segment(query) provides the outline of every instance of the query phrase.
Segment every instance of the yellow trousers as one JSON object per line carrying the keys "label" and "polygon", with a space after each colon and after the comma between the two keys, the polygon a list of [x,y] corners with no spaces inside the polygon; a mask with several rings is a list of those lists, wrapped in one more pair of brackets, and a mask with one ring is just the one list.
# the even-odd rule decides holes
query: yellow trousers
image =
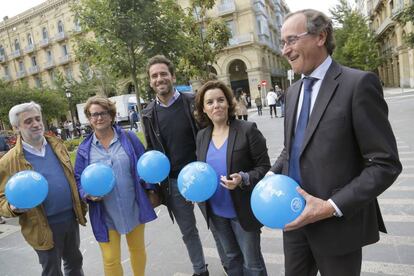
{"label": "yellow trousers", "polygon": [[[123,276],[123,271],[121,261],[121,253],[120,234],[115,230],[109,230],[109,242],[105,242],[99,243],[101,250],[103,259],[104,267],[104,271],[106,276]],[[129,250],[130,256],[130,261],[132,269],[134,276],[144,276],[145,272],[146,258],[146,254],[144,238],[144,223],[134,228],[130,233],[126,234],[126,238]]]}

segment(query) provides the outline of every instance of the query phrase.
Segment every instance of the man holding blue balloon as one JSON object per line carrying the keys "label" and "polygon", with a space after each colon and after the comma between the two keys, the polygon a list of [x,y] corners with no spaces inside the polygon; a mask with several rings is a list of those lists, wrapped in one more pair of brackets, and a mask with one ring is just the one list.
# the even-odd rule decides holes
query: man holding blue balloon
{"label": "man holding blue balloon", "polygon": [[150,103],[142,112],[142,117],[146,132],[147,150],[157,150],[164,153],[169,159],[171,164],[171,170],[168,178],[161,185],[162,192],[171,218],[174,217],[181,231],[193,268],[195,276],[200,275],[205,276],[209,275],[205,261],[203,250],[196,224],[193,204],[185,199],[179,192],[177,184],[177,178],[179,173],[184,166],[191,162],[196,161],[196,156],[195,152],[196,146],[195,141],[198,130],[193,115],[194,95],[191,93],[180,93],[174,88],[175,76],[175,71],[173,63],[162,55],[156,55],[148,61],[147,70],[150,85],[156,94],[156,100]]}
{"label": "man holding blue balloon", "polygon": [[[68,152],[60,139],[45,135],[40,105],[32,102],[15,105],[9,112],[10,123],[19,134],[15,147],[8,152],[0,161],[0,215],[7,217],[18,217],[22,233],[29,245],[33,247],[37,254],[43,269],[42,275],[47,276],[63,275],[61,269],[62,259],[65,275],[84,275],[82,268],[83,258],[79,249],[80,243],[79,224],[85,225],[86,205],[80,200],[73,171]],[[34,171],[44,177],[43,185],[36,187],[31,187],[31,193],[43,193],[47,195],[43,203],[31,202],[33,196],[24,193],[25,190],[18,187],[27,186],[27,183],[18,183],[20,179],[27,179],[27,175],[19,176],[13,185],[18,188],[13,190],[7,189],[9,179],[18,172],[35,175]],[[6,195],[20,203],[17,206],[12,205]]]}
{"label": "man holding blue balloon", "polygon": [[295,12],[287,15],[281,30],[282,53],[288,61],[296,74],[302,74],[302,79],[293,84],[287,92],[284,127],[285,131],[284,149],[271,169],[272,173],[281,173],[289,176],[299,183],[298,191],[305,199],[306,205],[301,215],[291,223],[285,225],[283,237],[285,258],[285,275],[317,275],[318,269],[322,275],[351,276],[361,275],[362,247],[377,242],[379,238],[379,231],[386,232],[377,199],[396,179],[402,168],[399,160],[395,137],[388,119],[388,109],[379,79],[375,74],[345,67],[332,60],[331,56],[335,47],[332,22],[328,17],[319,11],[309,9]]}

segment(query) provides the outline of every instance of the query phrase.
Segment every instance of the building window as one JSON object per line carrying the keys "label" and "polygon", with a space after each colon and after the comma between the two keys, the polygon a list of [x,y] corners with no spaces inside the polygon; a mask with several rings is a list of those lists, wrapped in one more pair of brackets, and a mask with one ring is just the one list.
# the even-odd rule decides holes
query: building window
{"label": "building window", "polygon": [[42,30],[42,38],[44,39],[48,39],[48,32],[46,27],[43,27]]}
{"label": "building window", "polygon": [[1,44],[0,46],[0,56],[5,56],[5,51],[3,46]]}
{"label": "building window", "polygon": [[29,46],[33,45],[33,41],[32,36],[29,32],[27,35],[27,41]]}
{"label": "building window", "polygon": [[49,71],[49,76],[52,83],[55,81],[55,72],[53,69]]}
{"label": "building window", "polygon": [[33,67],[37,66],[36,56],[32,56],[31,59],[32,65]]}
{"label": "building window", "polygon": [[35,85],[37,88],[41,88],[42,86],[42,81],[40,77],[38,76],[37,75],[34,79],[35,81]]}
{"label": "building window", "polygon": [[8,66],[4,66],[4,72],[5,76],[9,76],[10,75],[9,68]]}
{"label": "building window", "polygon": [[19,64],[19,72],[24,72],[24,65],[23,61],[19,61],[18,66]]}
{"label": "building window", "polygon": [[20,50],[20,46],[19,41],[18,39],[15,39],[14,43],[15,49],[16,51]]}
{"label": "building window", "polygon": [[72,80],[73,78],[73,74],[72,70],[70,66],[68,66],[64,68],[65,75],[68,80]]}
{"label": "building window", "polygon": [[63,33],[64,32],[64,28],[63,23],[61,20],[59,20],[57,25],[58,29],[58,33]]}
{"label": "building window", "polygon": [[68,54],[68,48],[66,44],[62,45],[62,50],[63,56],[67,56]]}
{"label": "building window", "polygon": [[52,60],[52,54],[51,50],[47,50],[46,55],[47,53],[47,62],[51,62]]}
{"label": "building window", "polygon": [[235,24],[233,20],[230,20],[225,22],[227,27],[230,32],[230,38],[234,37],[235,33]]}

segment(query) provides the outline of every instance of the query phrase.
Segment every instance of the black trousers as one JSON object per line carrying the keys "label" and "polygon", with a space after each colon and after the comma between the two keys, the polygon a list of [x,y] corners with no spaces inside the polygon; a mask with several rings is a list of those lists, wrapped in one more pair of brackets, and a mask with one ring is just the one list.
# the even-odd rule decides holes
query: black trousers
{"label": "black trousers", "polygon": [[[50,225],[53,235],[54,247],[49,250],[36,250],[39,260],[43,270],[42,272],[42,276],[83,276],[84,274],[82,268],[83,258],[79,249],[80,243],[79,226],[75,219],[71,219],[68,221]],[[62,275],[61,267],[62,261],[63,259],[64,273]]]}
{"label": "black trousers", "polygon": [[334,256],[330,256],[328,251],[326,255],[319,255],[313,251],[303,229],[299,229],[293,231],[283,232],[283,238],[285,261],[285,276],[316,276],[318,271],[320,272],[321,276],[359,276],[361,272],[362,254],[362,248],[344,255]]}

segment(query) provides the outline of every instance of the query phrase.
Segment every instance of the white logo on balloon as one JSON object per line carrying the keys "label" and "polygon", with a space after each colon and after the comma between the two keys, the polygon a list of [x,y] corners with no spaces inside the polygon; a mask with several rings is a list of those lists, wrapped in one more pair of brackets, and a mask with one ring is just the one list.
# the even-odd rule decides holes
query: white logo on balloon
{"label": "white logo on balloon", "polygon": [[302,200],[301,202],[300,198],[296,197],[292,199],[291,204],[291,210],[294,212],[300,212],[298,211],[302,210]]}

